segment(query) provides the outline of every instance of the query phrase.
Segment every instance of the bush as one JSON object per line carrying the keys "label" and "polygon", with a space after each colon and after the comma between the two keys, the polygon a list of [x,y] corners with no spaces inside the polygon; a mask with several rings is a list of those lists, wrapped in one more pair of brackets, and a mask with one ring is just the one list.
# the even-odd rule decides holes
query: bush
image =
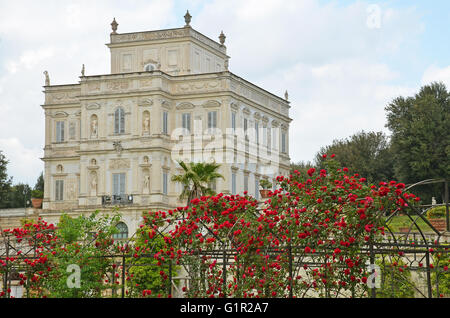
{"label": "bush", "polygon": [[31,193],[31,197],[34,198],[42,199],[44,195],[43,192],[44,191],[38,190],[32,190]]}
{"label": "bush", "polygon": [[436,218],[444,218],[446,214],[446,207],[444,206],[440,206],[438,207],[432,208],[427,211],[427,218],[435,219]]}

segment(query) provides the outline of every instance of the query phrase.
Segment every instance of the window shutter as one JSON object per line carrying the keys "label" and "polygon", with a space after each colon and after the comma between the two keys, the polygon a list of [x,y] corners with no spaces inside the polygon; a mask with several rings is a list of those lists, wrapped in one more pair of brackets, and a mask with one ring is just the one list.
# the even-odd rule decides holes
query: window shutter
{"label": "window shutter", "polygon": [[113,174],[113,193],[114,195],[118,195],[119,193],[118,184],[119,186],[119,174]]}
{"label": "window shutter", "polygon": [[125,133],[125,117],[124,110],[122,109],[120,109],[120,133]]}
{"label": "window shutter", "polygon": [[119,130],[119,110],[118,108],[115,112],[114,121],[114,131],[117,135],[120,131]]}
{"label": "window shutter", "polygon": [[122,195],[125,194],[126,190],[125,192],[125,174],[123,173],[121,174],[120,175],[120,193],[118,194]]}
{"label": "window shutter", "polygon": [[58,201],[59,199],[59,180],[56,180],[55,183],[55,200]]}

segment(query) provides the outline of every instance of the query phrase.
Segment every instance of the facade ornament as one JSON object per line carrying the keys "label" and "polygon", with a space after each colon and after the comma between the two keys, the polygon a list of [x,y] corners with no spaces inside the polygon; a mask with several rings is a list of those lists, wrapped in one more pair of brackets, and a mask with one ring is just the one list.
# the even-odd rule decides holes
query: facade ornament
{"label": "facade ornament", "polygon": [[225,41],[226,37],[223,32],[222,30],[221,33],[219,37],[220,42],[221,46],[224,46]]}
{"label": "facade ornament", "polygon": [[288,92],[286,89],[284,96],[285,96],[285,100],[288,101],[288,96],[289,98]]}
{"label": "facade ornament", "polygon": [[190,27],[190,24],[192,16],[190,15],[188,9],[184,17],[185,19],[185,23],[186,23],[185,27]]}
{"label": "facade ornament", "polygon": [[148,134],[150,131],[150,117],[148,113],[145,113],[143,121],[143,130],[144,134]]}
{"label": "facade ornament", "polygon": [[148,193],[149,192],[150,182],[150,178],[149,174],[146,174],[144,177],[143,191],[144,193]]}
{"label": "facade ornament", "polygon": [[49,76],[48,71],[45,71],[43,72],[45,76],[45,86],[49,86],[50,84],[50,80]]}
{"label": "facade ornament", "polygon": [[227,57],[224,62],[224,67],[227,72],[229,69],[229,60]]}
{"label": "facade ornament", "polygon": [[91,180],[90,184],[91,192],[91,196],[96,195],[97,189],[97,175],[95,171],[91,173]]}
{"label": "facade ornament", "polygon": [[115,141],[114,143],[113,141],[113,146],[116,151],[120,157],[120,155],[123,149],[121,142],[122,141]]}
{"label": "facade ornament", "polygon": [[96,138],[98,134],[98,122],[96,117],[93,117],[91,121],[91,137]]}
{"label": "facade ornament", "polygon": [[114,18],[111,24],[112,30],[113,32],[110,34],[117,34],[117,28],[119,24],[116,22],[115,17]]}
{"label": "facade ornament", "polygon": [[85,66],[86,65],[82,64],[81,75],[82,76],[84,77],[85,75]]}

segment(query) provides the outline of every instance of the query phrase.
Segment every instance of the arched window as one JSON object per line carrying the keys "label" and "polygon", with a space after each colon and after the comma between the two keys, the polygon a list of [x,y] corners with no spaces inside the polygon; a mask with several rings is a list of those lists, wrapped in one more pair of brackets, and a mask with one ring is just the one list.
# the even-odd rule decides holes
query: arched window
{"label": "arched window", "polygon": [[126,224],[122,222],[118,223],[116,226],[117,230],[118,228],[118,233],[114,234],[113,235],[113,239],[127,239],[128,237],[128,228]]}
{"label": "arched window", "polygon": [[119,107],[120,108],[117,108],[114,114],[114,130],[115,134],[121,134],[125,132],[125,113],[123,109]]}

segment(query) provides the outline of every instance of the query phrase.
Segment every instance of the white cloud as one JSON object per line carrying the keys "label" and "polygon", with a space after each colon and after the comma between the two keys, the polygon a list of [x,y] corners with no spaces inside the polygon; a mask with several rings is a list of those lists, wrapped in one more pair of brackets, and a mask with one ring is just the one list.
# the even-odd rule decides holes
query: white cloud
{"label": "white cloud", "polygon": [[[86,75],[109,73],[109,50],[104,44],[109,42],[110,26],[113,16],[118,21],[120,33],[184,26],[184,10],[188,8],[193,16],[191,26],[216,41],[222,29],[226,35],[227,53],[231,56],[230,71],[280,96],[288,89],[291,103],[291,156],[293,160],[311,160],[320,147],[330,143],[332,139],[346,137],[360,130],[384,130],[384,108],[389,100],[400,95],[410,95],[417,87],[402,85],[405,76],[390,61],[400,57],[406,61],[415,57],[413,53],[418,44],[417,38],[423,30],[419,14],[414,7],[398,10],[381,5],[380,28],[368,28],[367,23],[369,2],[357,1],[346,6],[336,1],[325,3],[315,0],[246,0],[181,1],[183,13],[179,16],[179,3],[172,0],[135,0],[130,2],[101,0],[96,1],[82,0],[76,2],[56,1],[0,1],[0,12],[7,12],[0,20],[0,34],[2,46],[0,70],[4,68],[7,72],[0,74],[0,108],[2,112],[0,119],[0,149],[4,150],[11,161],[11,172],[17,180],[27,180],[32,183],[43,168],[39,156],[44,145],[44,115],[40,106],[43,102],[42,86],[44,82],[43,70],[49,71],[52,84],[76,83],[80,74],[81,64],[86,64]],[[441,78],[449,83],[449,68],[429,67],[422,80]],[[20,153],[26,154],[22,159]]]}
{"label": "white cloud", "polygon": [[446,67],[440,68],[434,65],[428,67],[425,71],[422,78],[422,85],[430,84],[432,82],[437,82],[441,81],[445,84],[448,89],[450,89],[450,65]]}
{"label": "white cloud", "polygon": [[24,182],[33,186],[44,167],[43,163],[39,158],[43,155],[42,151],[33,147],[25,147],[18,138],[0,138],[0,149],[2,149],[5,156],[9,162],[8,167],[8,175],[13,176],[13,183]]}

